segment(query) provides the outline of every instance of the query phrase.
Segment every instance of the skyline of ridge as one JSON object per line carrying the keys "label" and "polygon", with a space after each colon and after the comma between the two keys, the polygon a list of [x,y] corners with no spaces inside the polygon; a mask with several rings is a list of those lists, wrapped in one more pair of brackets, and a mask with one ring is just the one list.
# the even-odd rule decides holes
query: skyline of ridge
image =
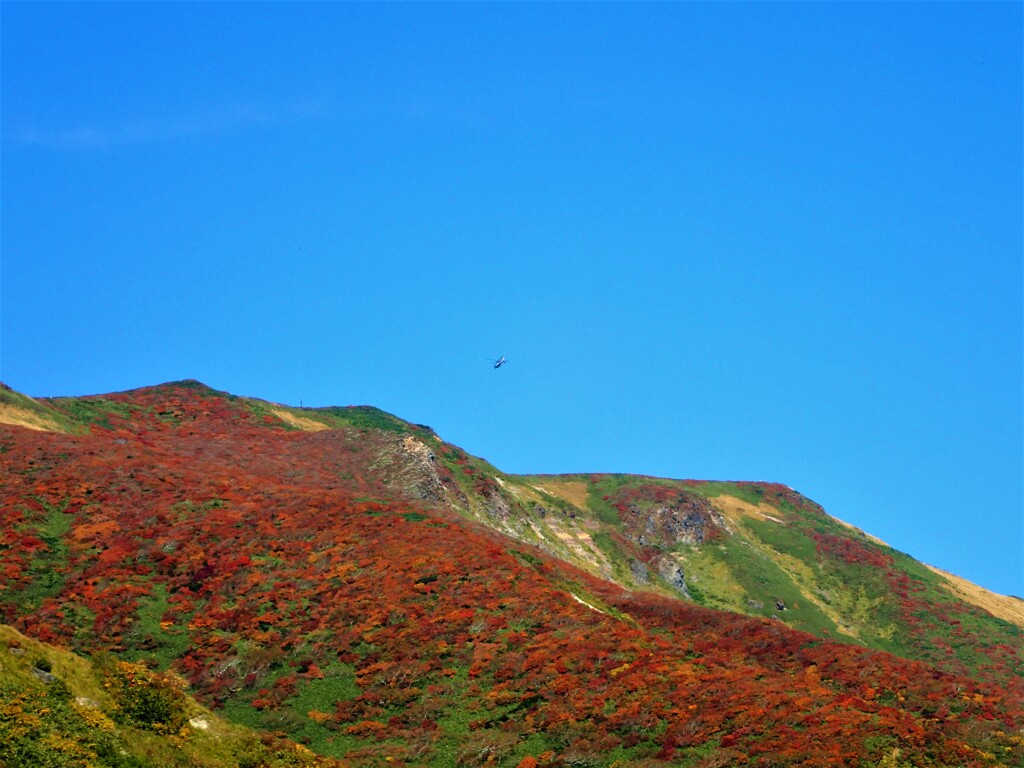
{"label": "skyline of ridge", "polygon": [[[399,414],[390,413],[369,403],[356,403],[341,405],[310,406],[272,401],[261,398],[229,392],[212,386],[195,378],[188,378],[110,392],[80,395],[53,396],[32,399],[45,404],[49,401],[72,400],[80,398],[102,399],[110,395],[127,395],[181,385],[200,390],[206,390],[235,399],[260,402],[289,409],[314,412],[320,410],[329,411],[341,408],[368,408],[395,418],[407,424],[432,430],[433,428],[404,418]],[[706,483],[744,483],[773,485],[794,491],[817,505],[815,500],[783,482],[765,478],[725,478],[671,477],[639,472],[624,473],[608,472],[598,469],[582,471],[552,472],[508,473],[502,466],[495,466],[500,472],[528,476],[565,477],[584,475],[595,477],[606,475],[626,475],[638,478]],[[821,506],[822,511],[834,520],[897,552],[901,551],[870,531],[833,515],[826,507]],[[32,423],[21,420],[18,413],[0,407],[0,422],[35,428],[45,427],[52,428],[55,424]],[[989,589],[941,565],[920,561],[929,567],[983,589]],[[1024,598],[1018,595],[993,591],[997,595],[1013,598],[1024,603]],[[442,439],[455,445],[459,445],[458,440],[449,435],[437,435]],[[1,380],[0,386],[21,395],[27,394],[17,391]],[[915,559],[919,559],[914,552],[902,552]],[[995,615],[1001,615],[998,609]]]}
{"label": "skyline of ridge", "polygon": [[229,391],[295,405],[366,403],[431,426],[510,473],[608,471],[673,477],[762,478],[798,488],[837,516],[915,556],[1003,594],[1024,595],[1024,56],[1024,8],[1019,3],[301,4],[3,3],[0,30],[0,209],[0,379],[32,396],[105,393],[193,376]]}

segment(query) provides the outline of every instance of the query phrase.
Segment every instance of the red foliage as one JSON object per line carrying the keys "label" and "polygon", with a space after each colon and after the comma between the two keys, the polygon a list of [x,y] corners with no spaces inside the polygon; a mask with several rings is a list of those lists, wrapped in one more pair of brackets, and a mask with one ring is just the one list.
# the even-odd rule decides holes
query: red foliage
{"label": "red foliage", "polygon": [[811,532],[811,536],[815,540],[819,554],[840,559],[850,564],[863,565],[880,569],[888,569],[893,563],[893,558],[876,546],[870,546],[856,539],[849,537],[843,537],[824,532]]}
{"label": "red foliage", "polygon": [[[856,765],[881,758],[864,745],[894,737],[906,754],[926,755],[933,764],[983,765],[980,748],[1008,748],[1019,761],[1021,744],[994,735],[1024,728],[1024,684],[1011,678],[1000,687],[938,672],[926,665],[850,645],[825,642],[774,622],[718,612],[603,582],[521,545],[436,507],[402,496],[369,469],[388,438],[378,432],[295,432],[269,427],[229,398],[190,388],[163,387],[112,397],[135,410],[131,420],[110,417],[114,429],[73,436],[2,427],[0,532],[3,616],[32,636],[93,649],[145,651],[162,643],[161,635],[140,636],[143,612],[164,604],[160,628],[188,640],[172,663],[210,704],[235,696],[271,710],[340,661],[352,665],[359,694],[324,714],[342,733],[368,740],[437,739],[438,723],[453,701],[464,702],[474,730],[528,736],[541,731],[571,752],[602,754],[657,739],[649,759],[668,764],[690,747],[719,742],[718,758],[740,764]],[[639,502],[696,510],[688,493],[674,489],[612,499],[622,511]],[[884,555],[823,535],[815,540],[827,555],[875,565]],[[57,577],[53,588],[31,610],[19,601],[42,563]],[[46,538],[43,522],[59,514],[71,529],[58,541]],[[523,758],[520,768],[559,764],[555,754]],[[476,472],[481,488],[492,491],[493,481]]]}

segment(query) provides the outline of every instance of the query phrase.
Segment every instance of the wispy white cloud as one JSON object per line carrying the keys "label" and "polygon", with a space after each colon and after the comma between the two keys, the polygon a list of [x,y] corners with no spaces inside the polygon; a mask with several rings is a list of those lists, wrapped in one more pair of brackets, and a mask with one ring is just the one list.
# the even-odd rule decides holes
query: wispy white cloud
{"label": "wispy white cloud", "polygon": [[101,150],[133,145],[151,144],[199,137],[294,120],[311,118],[320,112],[315,104],[305,103],[274,111],[250,104],[237,104],[181,115],[140,118],[118,121],[86,123],[66,128],[43,128],[35,126],[16,127],[4,130],[4,140],[15,145],[68,150]]}

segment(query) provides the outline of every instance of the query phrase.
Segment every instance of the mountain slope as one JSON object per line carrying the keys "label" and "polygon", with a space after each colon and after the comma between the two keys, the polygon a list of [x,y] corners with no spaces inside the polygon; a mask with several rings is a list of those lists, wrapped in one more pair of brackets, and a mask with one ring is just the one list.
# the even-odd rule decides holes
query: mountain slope
{"label": "mountain slope", "polygon": [[[931,663],[949,671],[998,679],[1007,671],[1017,676],[1024,674],[1024,660],[1020,652],[1024,623],[1024,602],[991,593],[928,567],[826,514],[823,509],[786,487],[777,484],[704,482],[608,475],[521,478],[527,483],[571,504],[572,514],[541,515],[522,508],[518,520],[528,520],[529,526],[518,525],[507,516],[492,523],[511,535],[533,542],[603,577],[637,588],[657,589],[707,606],[776,619],[819,636],[849,641]],[[523,497],[508,480],[501,487],[507,497]]]}
{"label": "mountain slope", "polygon": [[263,765],[269,768],[325,768],[335,763],[275,737],[261,737],[248,729],[230,724],[190,699],[182,690],[183,681],[171,674],[162,674],[106,656],[95,663],[68,652],[25,637],[9,626],[0,625],[0,761],[9,768],[30,768],[92,765],[114,768],[172,768],[176,766],[199,768],[232,768],[236,766]]}
{"label": "mountain slope", "polygon": [[[721,546],[728,573],[753,573],[751,585],[771,576],[769,549],[782,554],[791,543],[761,532],[758,551],[737,502],[779,518],[805,548],[822,546],[822,558],[847,559],[846,541],[819,510],[786,488],[753,484],[699,484],[613,476],[526,478],[510,477],[438,438],[432,431],[373,409],[293,409],[220,393],[192,381],[105,396],[35,401],[67,426],[63,433],[0,426],[0,467],[3,471],[0,610],[5,619],[32,637],[181,673],[199,699],[238,722],[280,732],[353,765],[726,765],[1018,765],[1024,762],[1022,684],[1015,649],[982,648],[977,664],[955,652],[936,666],[796,631],[777,620],[709,609],[681,598],[681,587],[705,602],[721,566],[708,552]],[[967,627],[976,639],[989,630],[988,617]],[[786,582],[767,580],[766,597]],[[705,578],[693,564],[708,557]],[[806,610],[790,603],[780,617]],[[885,553],[861,543],[873,560]],[[994,624],[1013,638],[1013,624]],[[790,562],[781,573],[801,572]]]}

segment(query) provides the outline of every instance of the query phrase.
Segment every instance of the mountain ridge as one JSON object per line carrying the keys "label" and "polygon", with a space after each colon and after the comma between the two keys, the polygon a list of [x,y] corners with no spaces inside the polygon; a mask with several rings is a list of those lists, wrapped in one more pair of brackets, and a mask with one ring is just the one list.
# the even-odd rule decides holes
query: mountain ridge
{"label": "mountain ridge", "polygon": [[[433,433],[432,428],[413,424],[373,406],[363,405],[312,407],[296,407],[251,397],[240,397],[210,386],[196,379],[183,379],[98,395],[33,398],[23,394],[0,382],[0,424],[6,423],[44,431],[72,431],[88,427],[91,419],[65,414],[59,404],[63,401],[97,400],[102,401],[113,396],[129,397],[134,394],[170,388],[182,388],[217,397],[227,397],[261,405],[266,412],[294,429],[305,431],[328,431],[337,425],[330,417],[345,412],[363,417],[357,420],[362,424],[402,431],[406,428]],[[945,580],[945,588],[977,606],[1020,627],[1024,627],[1024,598],[994,592],[946,569],[930,564],[923,564]],[[562,486],[582,477],[617,476],[655,482],[681,482],[690,484],[779,487],[799,496],[796,490],[782,483],[759,481],[699,481],[630,473],[572,473],[513,475],[498,473],[499,477],[545,478]],[[824,515],[860,535],[891,549],[886,542],[854,525],[831,515],[815,504]],[[562,497],[578,506],[586,506],[586,500],[576,496]]]}
{"label": "mountain ridge", "polygon": [[[90,653],[103,651],[183,674],[202,701],[244,725],[283,730],[315,751],[361,765],[501,765],[638,764],[727,764],[882,765],[983,765],[1024,761],[1020,627],[945,595],[940,577],[921,564],[834,521],[817,505],[779,483],[689,481],[610,474],[511,476],[418,426],[371,407],[302,409],[234,396],[188,380],[102,396],[15,401],[14,406],[47,416],[64,432],[0,426],[0,463],[5,471],[1,612],[21,632]],[[807,733],[832,742],[828,760],[804,750]],[[0,404],[17,400],[4,389]]]}

